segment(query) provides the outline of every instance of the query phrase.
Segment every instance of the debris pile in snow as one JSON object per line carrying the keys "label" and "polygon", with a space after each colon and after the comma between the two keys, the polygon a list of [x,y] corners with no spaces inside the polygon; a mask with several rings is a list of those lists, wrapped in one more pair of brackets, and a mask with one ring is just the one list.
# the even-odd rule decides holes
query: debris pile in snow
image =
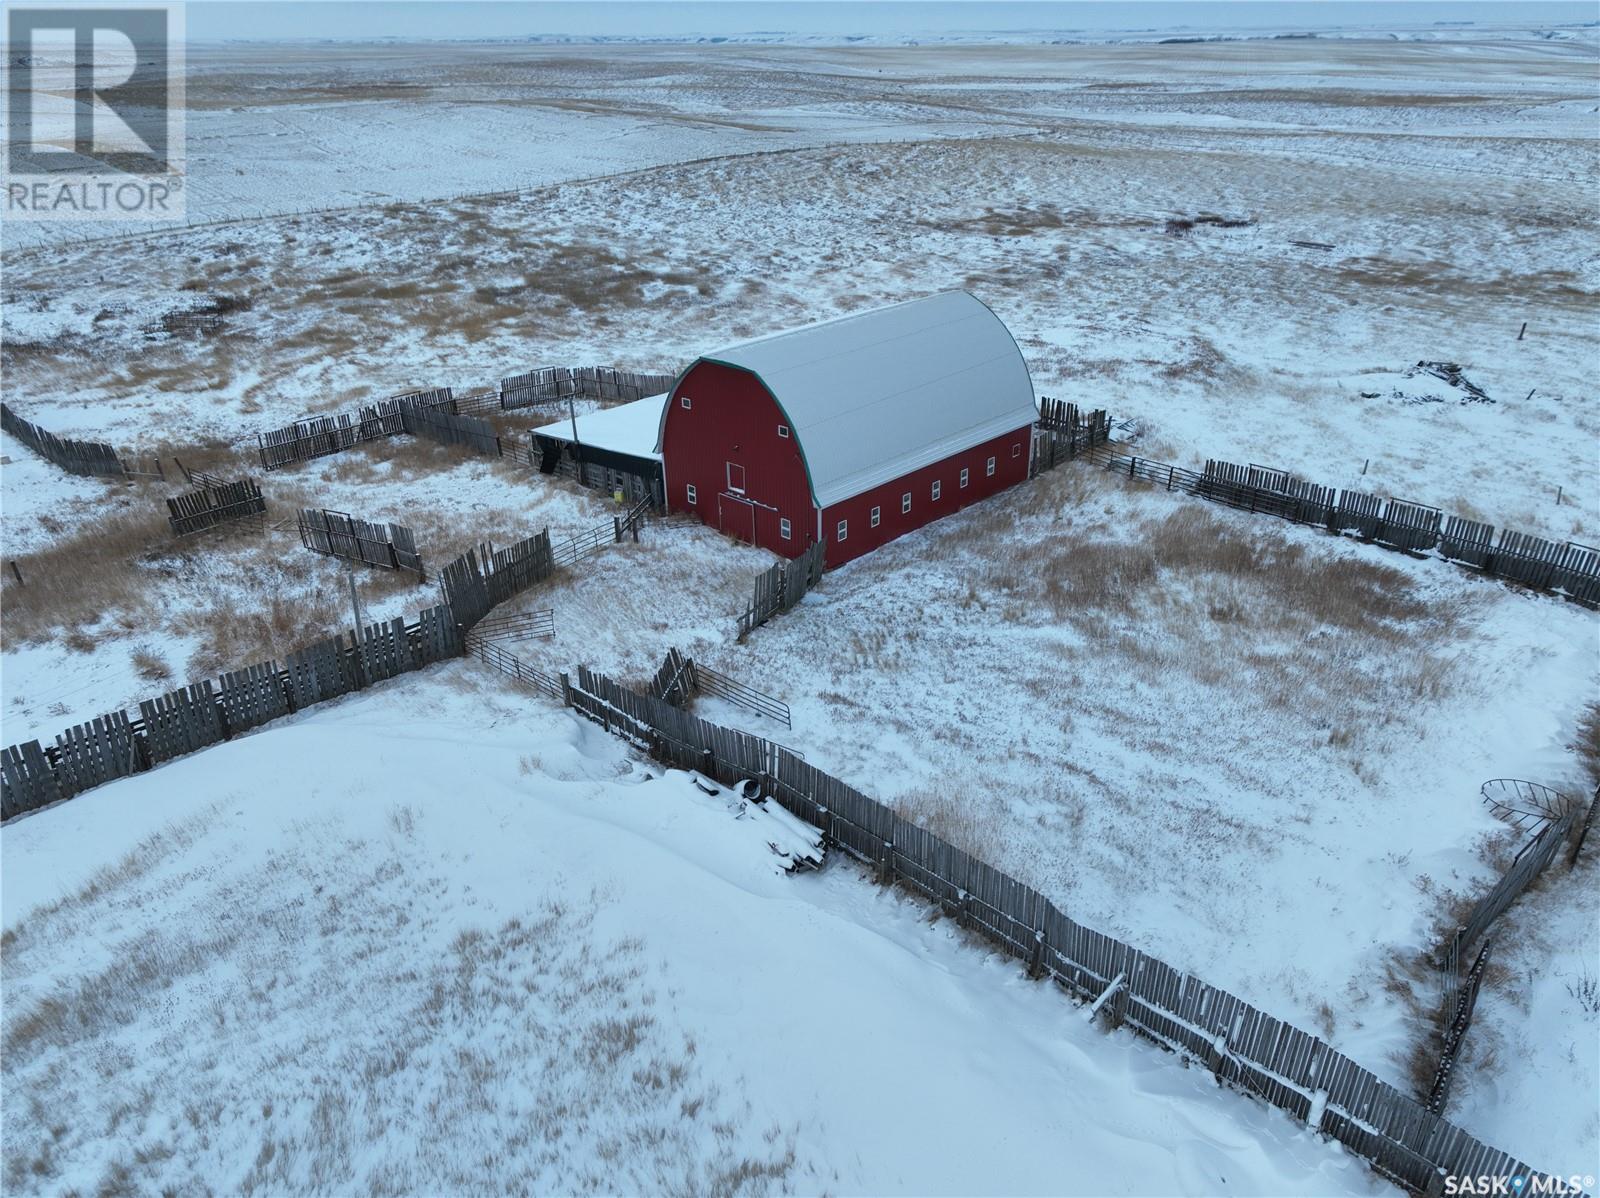
{"label": "debris pile in snow", "polygon": [[[1360,391],[1361,397],[1367,399],[1391,398],[1409,404],[1442,404],[1453,401],[1461,405],[1496,403],[1482,388],[1465,377],[1459,364],[1439,361],[1419,361],[1416,365],[1397,373],[1382,372],[1368,376],[1369,384]],[[1424,382],[1425,390],[1419,390],[1413,381],[1423,377],[1445,384],[1443,389]]]}

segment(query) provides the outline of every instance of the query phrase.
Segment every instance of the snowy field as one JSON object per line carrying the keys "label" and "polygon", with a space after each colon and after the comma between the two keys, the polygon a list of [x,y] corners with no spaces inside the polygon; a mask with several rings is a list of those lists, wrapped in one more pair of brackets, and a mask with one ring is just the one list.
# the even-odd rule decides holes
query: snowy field
{"label": "snowy field", "polygon": [[877,891],[846,861],[793,879],[778,870],[759,816],[632,759],[600,729],[502,688],[464,662],[332,705],[8,826],[5,835],[7,1192],[655,1193],[1376,1194],[1384,1189],[1360,1160],[1122,1032],[1110,1037],[1084,1023],[1060,996],[909,903]]}
{"label": "snowy field", "polygon": [[[1595,224],[1600,138],[1596,32],[1507,30],[1202,45],[247,46],[190,50],[190,228],[82,243],[7,226],[0,313],[6,403],[48,429],[231,474],[251,470],[257,431],[418,385],[478,386],[543,363],[673,370],[710,345],[956,286],[974,290],[1016,333],[1040,393],[1110,410],[1139,452],[1194,467],[1209,457],[1271,465],[1561,540],[1600,543]],[[592,1168],[646,1190],[1106,1193],[1316,1193],[1372,1189],[1364,1169],[1144,1047],[1085,1033],[1070,1008],[836,866],[817,878],[781,879],[727,811],[621,757],[612,743],[462,665],[397,684],[28,818],[4,830],[7,1189],[255,1190],[598,1188]],[[769,735],[1047,892],[1070,913],[1314,1032],[1406,1089],[1433,1055],[1435,979],[1418,963],[1519,843],[1477,800],[1484,779],[1517,776],[1587,795],[1576,730],[1600,688],[1595,614],[1420,561],[1135,487],[1073,464],[832,573],[803,605],[736,645],[733,620],[770,557],[674,519],[522,602],[556,609],[556,642],[517,650],[545,669],[582,663],[642,682],[673,644],[792,704],[792,731],[704,700],[701,713]],[[175,547],[159,513],[175,486],[73,479],[0,439],[0,530],[29,587],[0,577],[6,745],[346,627],[347,575],[283,530]],[[1554,872],[1508,916],[1448,1113],[1483,1139],[1554,1173],[1600,1173],[1600,1017],[1583,979],[1600,974],[1593,867]],[[309,505],[414,525],[427,562],[550,527],[556,538],[610,522],[613,504],[513,469],[401,438],[262,478],[274,523]],[[438,590],[374,572],[356,578],[369,619],[413,613]],[[555,1010],[541,996],[562,977],[641,1012],[643,1026],[617,1032],[616,1003]],[[564,1146],[528,1141],[526,1113],[561,1100],[586,1113]],[[223,313],[217,334],[171,333],[162,321],[196,309]],[[1489,400],[1409,368],[1454,361]],[[566,1046],[570,1070],[528,1047],[534,1027]],[[594,1037],[636,1040],[621,1074]],[[102,996],[76,1025],[48,1003]],[[859,1009],[873,1036],[842,1035],[836,1012]],[[261,926],[230,915],[247,894]]]}

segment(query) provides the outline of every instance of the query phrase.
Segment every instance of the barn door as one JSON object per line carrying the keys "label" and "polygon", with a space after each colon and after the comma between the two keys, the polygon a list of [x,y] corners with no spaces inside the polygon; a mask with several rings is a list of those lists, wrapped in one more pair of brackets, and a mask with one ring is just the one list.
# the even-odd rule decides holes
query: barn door
{"label": "barn door", "polygon": [[756,545],[756,509],[753,503],[741,497],[726,492],[718,496],[719,529],[725,534]]}

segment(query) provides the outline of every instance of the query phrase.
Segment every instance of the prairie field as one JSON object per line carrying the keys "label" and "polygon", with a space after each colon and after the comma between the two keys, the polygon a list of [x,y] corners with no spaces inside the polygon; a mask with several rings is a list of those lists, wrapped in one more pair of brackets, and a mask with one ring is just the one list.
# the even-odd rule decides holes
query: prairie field
{"label": "prairie field", "polygon": [[[413,526],[430,568],[474,546],[609,525],[614,502],[516,465],[401,437],[261,476],[257,433],[416,387],[478,388],[535,366],[597,364],[668,373],[726,342],[957,287],[979,295],[1013,331],[1040,394],[1108,410],[1124,447],[1194,469],[1212,457],[1415,501],[1557,541],[1600,542],[1596,208],[1600,139],[1595,30],[1505,27],[1166,44],[1149,39],[898,44],[244,43],[190,48],[188,225],[15,227],[0,254],[0,359],[7,405],[47,429],[167,462],[167,481],[74,479],[2,437],[3,603],[6,745],[349,628],[353,587],[369,621],[437,604],[435,583],[345,566],[300,548],[294,510],[319,506]],[[775,880],[738,814],[468,662],[444,666],[7,825],[4,874],[7,1191],[307,1191],[1102,1192],[1032,1148],[1004,1162],[931,1149],[941,1091],[1000,1103],[975,1134],[1101,1147],[1151,1102],[1130,1147],[1084,1159],[1143,1193],[1275,1192],[1375,1192],[1383,1183],[1266,1109],[1212,1093],[1123,1039],[1052,1038],[1068,1014],[902,900],[864,890],[851,870]],[[515,601],[555,611],[555,640],[515,647],[532,664],[646,681],[673,646],[790,704],[792,729],[707,698],[700,714],[770,736],[1051,896],[1066,912],[1317,1034],[1404,1089],[1426,1088],[1437,1053],[1438,978],[1425,961],[1523,843],[1479,801],[1483,781],[1521,777],[1585,799],[1598,783],[1596,613],[1427,560],[1227,510],[1068,463],[830,573],[804,602],[739,643],[734,620],[771,556],[675,516]],[[1600,951],[1593,855],[1573,873],[1558,865],[1507,915],[1447,1113],[1479,1137],[1557,1175],[1600,1173]],[[174,461],[263,483],[268,527],[175,543],[165,525]],[[1014,1107],[980,1059],[918,1065],[918,1036],[959,1038],[966,1017],[1020,1082]],[[933,974],[942,980],[883,1044],[816,1015],[855,1004],[880,1021]],[[511,436],[566,414],[535,408],[497,418]],[[403,1153],[362,1152],[386,1118]],[[1416,368],[1455,363],[1475,391]],[[533,1115],[570,1111],[570,1138]],[[1118,1093],[1104,1117],[1082,1094]]]}

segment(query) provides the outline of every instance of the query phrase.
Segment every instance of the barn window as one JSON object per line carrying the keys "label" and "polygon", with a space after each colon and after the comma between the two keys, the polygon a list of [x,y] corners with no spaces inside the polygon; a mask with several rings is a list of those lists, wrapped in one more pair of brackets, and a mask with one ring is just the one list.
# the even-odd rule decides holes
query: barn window
{"label": "barn window", "polygon": [[843,542],[847,539],[848,533],[848,523],[845,519],[838,522],[836,532],[836,541]]}
{"label": "barn window", "polygon": [[1013,445],[1012,456],[1014,458],[1019,457],[1021,452],[1021,446],[1019,442]]}
{"label": "barn window", "polygon": [[942,484],[942,480],[933,480],[931,487],[931,497],[935,502],[941,498]]}
{"label": "barn window", "polygon": [[964,489],[968,486],[969,478],[969,471],[966,467],[960,471],[959,480],[959,484],[960,488]]}
{"label": "barn window", "polygon": [[986,472],[986,476],[993,476],[996,471],[996,458],[992,456],[987,459]]}
{"label": "barn window", "polygon": [[781,438],[790,438],[790,431],[789,426],[781,423],[778,427],[778,436]]}
{"label": "barn window", "polygon": [[912,497],[910,492],[905,492],[902,498],[902,513],[906,514],[911,511],[912,503]]}
{"label": "barn window", "polygon": [[680,398],[680,404],[683,409],[691,409],[692,405],[690,397],[686,395],[681,397]]}
{"label": "barn window", "polygon": [[780,518],[780,534],[783,540],[787,540],[791,539],[791,521],[785,518]]}
{"label": "barn window", "polygon": [[687,502],[691,505],[697,504],[697,496],[696,487],[692,484],[686,485],[686,496]]}
{"label": "barn window", "polygon": [[870,526],[874,528],[880,526],[881,516],[881,511],[880,507],[875,506],[871,509],[870,518]]}

